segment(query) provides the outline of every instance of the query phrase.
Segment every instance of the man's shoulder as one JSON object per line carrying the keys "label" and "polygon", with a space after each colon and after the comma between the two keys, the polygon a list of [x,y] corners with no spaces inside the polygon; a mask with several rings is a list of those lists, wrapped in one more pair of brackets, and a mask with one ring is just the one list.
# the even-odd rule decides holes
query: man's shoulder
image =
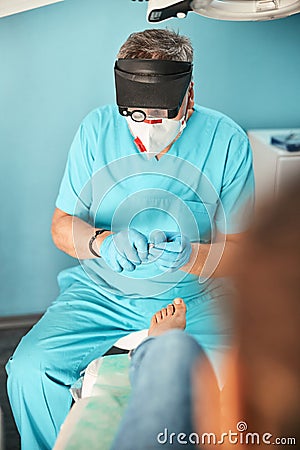
{"label": "man's shoulder", "polygon": [[104,105],[96,108],[89,112],[84,118],[82,122],[83,126],[88,127],[97,125],[98,126],[106,122],[117,119],[118,113],[118,111],[116,105]]}
{"label": "man's shoulder", "polygon": [[218,128],[218,132],[222,131],[231,135],[237,134],[243,139],[248,139],[246,134],[240,125],[239,125],[232,119],[225,114],[216,110],[201,106],[196,104],[194,107],[197,119],[202,121],[204,120],[208,122],[214,128]]}

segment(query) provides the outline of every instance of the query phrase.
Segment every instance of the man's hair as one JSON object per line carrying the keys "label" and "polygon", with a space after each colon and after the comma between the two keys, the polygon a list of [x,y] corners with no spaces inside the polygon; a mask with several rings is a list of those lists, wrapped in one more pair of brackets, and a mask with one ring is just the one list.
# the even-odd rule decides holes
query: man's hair
{"label": "man's hair", "polygon": [[155,59],[193,62],[193,50],[191,42],[188,37],[180,35],[172,30],[162,29],[149,29],[144,31],[131,34],[121,48],[117,56],[123,59]]}

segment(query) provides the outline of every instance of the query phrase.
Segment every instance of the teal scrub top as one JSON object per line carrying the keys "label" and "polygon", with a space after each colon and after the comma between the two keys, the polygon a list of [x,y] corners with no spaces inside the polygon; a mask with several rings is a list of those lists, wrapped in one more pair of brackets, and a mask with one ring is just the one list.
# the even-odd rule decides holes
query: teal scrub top
{"label": "teal scrub top", "polygon": [[[56,203],[56,207],[69,214],[80,218],[97,228],[103,228],[116,232],[129,227],[135,228],[148,237],[152,230],[179,231],[188,236],[192,242],[208,243],[213,241],[217,230],[226,235],[240,233],[246,230],[253,212],[254,194],[254,180],[252,164],[252,154],[246,134],[236,123],[221,113],[196,105],[184,131],[166,154],[159,161],[155,158],[148,159],[146,154],[139,151],[130,132],[125,118],[120,115],[116,106],[108,105],[92,111],[82,122],[72,143]],[[112,271],[101,258],[80,261],[86,277],[95,285],[111,296],[140,298],[181,296],[186,299],[205,294],[207,285],[201,278],[179,270],[175,272],[163,272],[153,263],[138,265],[135,271],[118,273]],[[76,243],[76,228],[73,236]]]}

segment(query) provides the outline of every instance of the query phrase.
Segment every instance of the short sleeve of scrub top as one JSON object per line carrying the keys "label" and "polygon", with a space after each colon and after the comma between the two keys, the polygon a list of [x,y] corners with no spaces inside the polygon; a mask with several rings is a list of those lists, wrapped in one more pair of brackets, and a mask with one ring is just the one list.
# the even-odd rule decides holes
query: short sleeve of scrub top
{"label": "short sleeve of scrub top", "polygon": [[219,205],[216,212],[215,219],[217,229],[224,234],[231,234],[240,233],[246,230],[249,226],[253,217],[254,203],[254,177],[252,163],[252,153],[247,136],[241,131],[232,136],[227,151],[226,163],[224,169],[223,182],[219,196],[220,198]]}
{"label": "short sleeve of scrub top", "polygon": [[80,217],[83,220],[88,221],[89,215],[89,211],[91,200],[90,182],[93,172],[93,162],[94,158],[92,152],[92,147],[87,136],[84,123],[82,123],[79,128],[74,138],[69,152],[66,166],[56,202],[56,207],[73,216],[76,206],[76,216]]}

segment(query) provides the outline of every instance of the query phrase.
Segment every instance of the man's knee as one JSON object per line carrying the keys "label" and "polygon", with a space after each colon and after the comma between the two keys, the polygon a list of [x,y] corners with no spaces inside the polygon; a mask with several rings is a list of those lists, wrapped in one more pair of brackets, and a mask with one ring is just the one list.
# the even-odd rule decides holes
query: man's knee
{"label": "man's knee", "polygon": [[13,377],[15,380],[19,379],[25,379],[27,378],[32,380],[31,382],[34,383],[32,378],[34,372],[39,372],[43,364],[43,354],[37,345],[34,345],[31,341],[27,334],[21,341],[17,347],[13,354],[9,359],[6,365],[6,371],[9,378]]}

